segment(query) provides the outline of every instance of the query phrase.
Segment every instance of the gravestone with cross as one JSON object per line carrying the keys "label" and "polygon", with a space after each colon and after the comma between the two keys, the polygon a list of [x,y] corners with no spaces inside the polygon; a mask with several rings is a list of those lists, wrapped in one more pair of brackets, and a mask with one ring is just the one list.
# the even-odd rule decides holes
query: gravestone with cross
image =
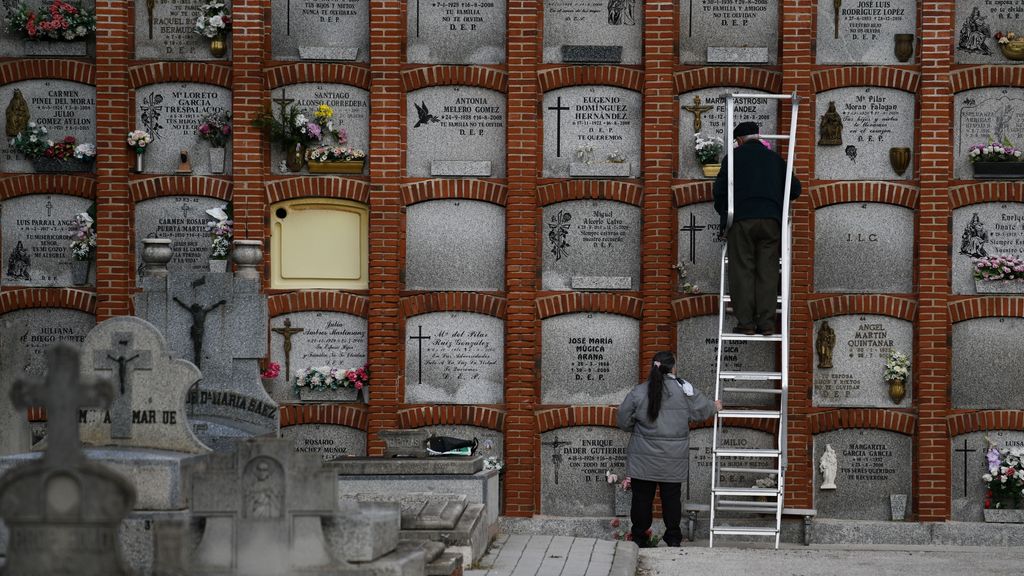
{"label": "gravestone with cross", "polygon": [[[6,338],[0,338],[0,456],[25,452],[31,448],[31,430],[26,417],[26,412],[7,400],[15,381],[19,376],[25,363],[23,348],[15,345]],[[7,335],[14,327],[6,320],[0,320],[0,330]]]}
{"label": "gravestone with cross", "polygon": [[573,86],[546,92],[543,99],[544,149],[543,176],[548,177],[638,177],[641,164],[641,132],[642,100],[640,92],[618,87],[598,85],[594,86]]}
{"label": "gravestone with cross", "polygon": [[433,312],[409,318],[406,322],[405,401],[410,403],[487,404],[503,402],[504,324],[500,318],[482,314],[463,312]]}
{"label": "gravestone with cross", "polygon": [[281,0],[273,3],[271,18],[272,55],[275,60],[315,60],[354,61],[366,62],[369,58],[369,0]]}
{"label": "gravestone with cross", "polygon": [[126,576],[130,573],[121,557],[118,541],[118,528],[123,518],[132,510],[136,494],[130,482],[106,467],[87,460],[82,451],[79,435],[78,416],[80,408],[108,404],[112,396],[111,383],[105,380],[80,381],[79,352],[69,345],[59,343],[48,352],[48,371],[45,382],[25,379],[16,382],[10,399],[17,408],[45,405],[49,421],[48,447],[44,455],[8,470],[0,479],[0,515],[9,531],[4,574],[16,575],[66,574],[71,566],[77,576]]}

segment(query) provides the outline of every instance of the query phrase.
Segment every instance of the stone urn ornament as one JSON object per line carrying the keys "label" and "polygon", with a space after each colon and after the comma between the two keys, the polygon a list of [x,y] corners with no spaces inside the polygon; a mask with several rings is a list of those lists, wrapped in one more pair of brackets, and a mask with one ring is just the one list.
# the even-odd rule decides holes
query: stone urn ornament
{"label": "stone urn ornament", "polygon": [[166,277],[168,273],[167,266],[173,256],[172,240],[159,238],[147,238],[143,240],[142,258],[144,265],[144,273],[147,276],[158,277]]}
{"label": "stone urn ornament", "polygon": [[909,166],[911,157],[910,148],[904,147],[894,147],[889,149],[889,157],[890,163],[894,171],[898,176],[902,176],[906,171]]}
{"label": "stone urn ornament", "polygon": [[908,62],[913,55],[915,34],[894,34],[894,54],[899,62]]}

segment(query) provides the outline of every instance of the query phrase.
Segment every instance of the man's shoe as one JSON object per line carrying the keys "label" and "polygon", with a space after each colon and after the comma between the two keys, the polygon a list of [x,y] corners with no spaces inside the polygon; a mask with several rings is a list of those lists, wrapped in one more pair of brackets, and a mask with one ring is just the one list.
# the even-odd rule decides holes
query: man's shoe
{"label": "man's shoe", "polygon": [[774,327],[768,327],[766,328],[761,328],[757,330],[757,332],[764,336],[769,337],[774,335],[775,331]]}
{"label": "man's shoe", "polygon": [[753,325],[749,325],[737,324],[734,329],[734,333],[751,336],[756,334],[756,329]]}

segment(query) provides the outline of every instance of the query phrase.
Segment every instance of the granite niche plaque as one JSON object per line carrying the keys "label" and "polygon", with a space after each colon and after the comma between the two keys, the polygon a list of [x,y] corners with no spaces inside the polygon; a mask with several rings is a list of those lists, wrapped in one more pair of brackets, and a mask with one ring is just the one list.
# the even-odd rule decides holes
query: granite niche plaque
{"label": "granite niche plaque", "polygon": [[[682,487],[682,501],[705,505],[711,501],[712,465],[712,428],[701,428],[690,431],[689,440],[689,464],[688,477]],[[776,445],[775,437],[771,434],[753,429],[737,427],[723,427],[720,431],[719,446],[731,449],[774,449]],[[773,477],[774,475],[745,472],[727,472],[722,474],[722,487],[754,488],[756,481]],[[777,463],[774,458],[738,458],[721,457],[720,465],[746,468],[775,469]]]}
{"label": "granite niche plaque", "polygon": [[[896,64],[913,62],[913,52],[917,49],[913,39],[917,26],[917,2],[913,0],[863,0],[840,2],[833,0],[818,0],[817,15],[817,62],[821,64]],[[905,59],[898,58],[895,34],[911,35],[910,41],[898,46]]]}
{"label": "granite niche plaque", "polygon": [[544,160],[543,177],[638,177],[641,164],[641,119],[642,109],[640,93],[622,88],[607,86],[576,86],[545,92],[543,100],[544,134]]}
{"label": "granite niche plaque", "polygon": [[1000,448],[1017,449],[1024,448],[1024,432],[1005,430],[987,430],[960,435],[951,439],[951,459],[950,463],[951,479],[952,517],[953,521],[972,522],[982,522],[985,505],[987,487],[982,479],[982,475],[990,472],[986,454],[989,448],[989,439]]}
{"label": "granite niche plaque", "polygon": [[721,225],[720,217],[714,208],[713,202],[703,202],[680,207],[678,214],[677,263],[684,267],[685,276],[678,284],[691,283],[700,293],[717,293],[719,289],[722,251],[725,242],[720,238]]}
{"label": "granite niche plaque", "polygon": [[626,462],[626,448],[630,434],[614,428],[584,426],[553,430],[540,434],[541,498],[541,513],[554,516],[605,517],[614,516],[614,490],[619,489],[617,485],[607,483],[605,474],[610,470],[621,478],[625,478]]}
{"label": "granite niche plaque", "polygon": [[[904,180],[913,178],[913,169],[906,169],[902,176],[897,174],[890,160],[890,148],[909,148],[912,157],[917,154],[914,145],[915,98],[913,94],[893,89],[873,87],[847,87],[827,91],[817,94],[815,166],[816,178],[828,180]],[[841,120],[841,145],[822,145],[820,127],[823,118],[829,113],[832,102]]]}
{"label": "granite niche plaque", "polygon": [[[1024,203],[999,203],[991,202],[966,206],[953,210],[952,284],[953,292],[959,294],[976,294],[976,282],[974,272],[977,259],[991,256],[1008,255],[1020,257],[1024,254]],[[1016,281],[1012,283],[1019,286],[1017,292],[1024,292],[1024,283]]]}
{"label": "granite niche plaque", "polygon": [[[209,0],[150,0],[135,2],[135,57],[140,60],[215,60],[210,51],[210,39],[195,33],[196,20],[201,14],[201,8]],[[230,2],[226,2],[227,6],[230,12]]]}
{"label": "granite niche plaque", "polygon": [[272,397],[279,402],[295,402],[295,392],[293,388],[295,375],[300,370],[315,367],[329,366],[341,369],[358,369],[367,364],[367,320],[362,317],[344,313],[320,311],[286,313],[270,320],[270,358],[281,366],[280,375],[272,382]]}
{"label": "granite niche plaque", "polygon": [[[815,435],[813,455],[815,508],[821,518],[887,521],[891,519],[890,494],[910,494],[912,490],[911,480],[913,467],[912,438],[895,432],[870,429],[843,429]],[[823,479],[819,464],[827,445],[831,445],[836,457],[835,490],[822,490]]]}
{"label": "granite niche plaque", "polygon": [[[814,385],[813,400],[814,406],[866,406],[883,408],[910,407],[912,395],[912,374],[905,383],[906,393],[898,404],[889,396],[887,383],[884,377],[886,360],[890,351],[899,351],[909,356],[913,349],[912,322],[881,315],[844,315],[817,321],[814,326],[815,342]],[[821,327],[827,322],[828,326],[823,332]],[[834,338],[829,336],[829,329],[833,334]]]}
{"label": "granite niche plaque", "polygon": [[613,0],[606,2],[599,0],[549,0],[544,3],[544,62],[585,64],[594,63],[640,64],[643,57],[642,39],[643,33],[643,0]]}
{"label": "granite niche plaque", "polygon": [[140,284],[144,271],[144,264],[141,253],[142,240],[148,238],[160,238],[172,240],[173,256],[167,267],[170,275],[194,274],[199,275],[209,271],[210,237],[207,222],[214,221],[206,214],[206,210],[225,206],[225,201],[215,198],[195,196],[166,196],[145,200],[135,204],[135,235],[137,280]]}
{"label": "granite niche plaque", "polygon": [[369,58],[369,0],[291,0],[273,3],[271,16],[272,26],[272,55],[275,60],[331,60],[367,62]]}
{"label": "granite niche plaque", "polygon": [[499,318],[470,312],[433,312],[412,317],[406,320],[405,371],[405,402],[412,403],[465,404],[495,404],[503,402],[504,382],[504,322]]}
{"label": "granite niche plaque", "polygon": [[407,35],[407,61],[411,63],[440,64],[500,64],[506,61],[506,2],[502,0],[454,0],[449,2],[429,2],[409,3],[407,9],[408,20]]}
{"label": "granite niche plaque", "polygon": [[[713,87],[681,94],[679,98],[680,108],[679,137],[680,160],[679,177],[689,179],[701,179],[703,175],[694,150],[695,134],[699,132],[705,137],[719,136],[727,145],[732,139],[731,133],[726,134],[726,107],[724,94],[729,93],[760,94],[765,92],[746,88],[726,87]],[[749,120],[758,123],[763,134],[775,134],[778,130],[777,117],[778,101],[766,100],[744,100],[734,103],[734,124]],[[784,141],[772,141],[773,150],[785,154]]]}
{"label": "granite niche plaque", "polygon": [[[73,224],[75,215],[87,211],[91,203],[89,199],[57,194],[35,195],[13,197],[2,202],[0,229],[2,236],[3,256],[0,260],[0,286],[71,286],[73,282],[71,266],[73,259],[70,247],[70,228]],[[90,265],[89,284],[94,284],[95,272]]]}
{"label": "granite niche plaque", "polygon": [[[292,104],[297,107],[311,119],[320,104],[325,104],[331,107],[333,111],[332,123],[336,131],[343,129],[347,138],[344,146],[365,150],[369,155],[369,91],[343,84],[300,83],[277,88],[271,91],[271,108],[275,116],[279,118],[282,104]],[[272,166],[275,173],[287,173],[286,167],[282,167],[285,157],[282,147],[275,143],[270,145]],[[323,138],[323,144],[335,144],[336,138]],[[303,173],[308,172],[308,167],[303,167]]]}
{"label": "granite niche plaque", "polygon": [[1024,6],[1024,0],[956,0],[956,6],[953,32],[954,62],[958,64],[978,64],[1011,65],[1018,62],[1004,57],[994,36],[998,32],[1016,32],[1020,34],[1020,16]]}
{"label": "granite niche plaque", "polygon": [[406,287],[410,290],[500,291],[504,289],[505,221],[504,207],[486,202],[466,200],[435,200],[411,205],[406,208]]}
{"label": "granite niche plaque", "polygon": [[639,207],[614,201],[598,200],[563,201],[543,208],[544,229],[543,290],[586,290],[607,289],[638,290],[640,279],[640,256],[641,216]]}
{"label": "granite niche plaque", "polygon": [[1024,327],[1024,318],[998,317],[985,317],[954,323],[952,327],[952,370],[951,401],[953,409],[986,409],[1019,410],[1024,409],[1024,396],[1021,392],[1024,379],[1024,365],[1020,361],[1020,336]]}
{"label": "granite niche plaque", "polygon": [[971,90],[958,93],[954,97],[953,153],[954,169],[954,178],[968,180],[974,178],[974,173],[969,157],[969,151],[972,146],[1007,140],[1019,147],[1024,141],[1024,88],[999,88],[991,87]]}
{"label": "granite niche plaque", "polygon": [[[10,328],[0,335],[4,340],[3,351],[15,351],[10,359],[4,359],[4,371],[24,371],[37,376],[45,375],[46,371],[46,350],[58,343],[66,343],[80,348],[87,334],[95,324],[94,316],[77,310],[57,308],[34,308],[11,311],[0,317]],[[13,358],[19,358],[25,366],[10,366],[6,364]]]}
{"label": "granite niche plaque", "polygon": [[[714,399],[718,340],[717,335],[718,315],[705,315],[681,320],[677,325],[676,373],[691,383],[710,399]],[[777,370],[775,359],[775,347],[771,342],[735,341],[726,343],[723,353],[723,371],[754,371],[761,372]],[[778,396],[773,394],[751,394],[723,392],[723,400],[728,404],[754,406],[776,406]],[[722,385],[746,388],[758,388],[773,389],[778,385],[771,380],[745,381]],[[641,377],[646,380],[647,373]]]}
{"label": "granite niche plaque", "polygon": [[[440,86],[419,89],[408,93],[406,118],[408,139],[407,170],[409,176],[416,177],[445,176],[505,177],[505,132],[506,98],[504,94],[483,88],[460,86]],[[459,162],[437,171],[434,165],[443,162]],[[490,167],[480,166],[481,162],[488,162]]]}
{"label": "granite niche plaque", "polygon": [[679,5],[680,15],[680,55],[682,64],[775,64],[777,60],[779,17],[778,2],[770,0],[681,0]]}
{"label": "granite niche plaque", "polygon": [[315,454],[321,457],[325,462],[339,458],[354,457],[361,457],[366,455],[366,433],[358,429],[340,425],[320,424],[304,424],[281,428],[282,437],[294,440],[295,451],[301,453]]}
{"label": "granite niche plaque", "polygon": [[547,318],[542,321],[542,363],[541,404],[594,405],[618,405],[633,386],[645,377],[637,374],[639,359],[639,321],[630,317],[605,313],[571,313]]}
{"label": "granite niche plaque", "polygon": [[[231,108],[231,92],[226,88],[207,84],[191,83],[162,83],[145,86],[137,90],[135,95],[136,125],[151,134],[153,141],[146,149],[144,160],[144,172],[148,174],[175,174],[181,164],[181,150],[187,150],[192,171],[184,175],[211,175],[208,144],[200,140],[196,131],[204,115]],[[230,173],[230,154],[226,155],[225,172]]]}
{"label": "granite niche plaque", "polygon": [[912,210],[901,206],[877,203],[848,203],[826,206],[815,211],[815,289],[820,292],[906,293],[912,292],[913,265],[914,214]]}
{"label": "granite niche plaque", "polygon": [[[47,137],[55,141],[63,140],[67,136],[73,136],[78,144],[96,144],[96,123],[95,86],[66,80],[48,79],[34,79],[0,85],[0,109],[7,110],[18,91],[26,104],[30,122],[34,122],[48,130]],[[11,138],[5,138],[0,144],[0,172],[36,172],[32,162],[11,146]],[[8,111],[4,116],[5,120],[10,120]]]}

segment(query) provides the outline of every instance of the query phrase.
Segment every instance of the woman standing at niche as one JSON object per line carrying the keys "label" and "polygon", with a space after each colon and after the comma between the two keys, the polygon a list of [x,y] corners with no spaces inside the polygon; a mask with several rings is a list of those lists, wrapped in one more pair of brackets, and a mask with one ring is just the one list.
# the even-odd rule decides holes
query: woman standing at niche
{"label": "woman standing at niche", "polygon": [[688,382],[675,376],[673,372],[675,359],[671,352],[663,351],[655,354],[648,380],[632,389],[619,407],[617,423],[619,428],[632,433],[627,449],[627,464],[626,475],[630,477],[632,486],[631,529],[633,539],[641,548],[650,546],[646,532],[652,524],[652,509],[656,489],[660,488],[663,516],[666,527],[664,542],[670,546],[678,546],[682,543],[681,518],[681,485],[687,476],[689,453],[689,421],[704,421],[722,407],[720,400],[711,402]]}

